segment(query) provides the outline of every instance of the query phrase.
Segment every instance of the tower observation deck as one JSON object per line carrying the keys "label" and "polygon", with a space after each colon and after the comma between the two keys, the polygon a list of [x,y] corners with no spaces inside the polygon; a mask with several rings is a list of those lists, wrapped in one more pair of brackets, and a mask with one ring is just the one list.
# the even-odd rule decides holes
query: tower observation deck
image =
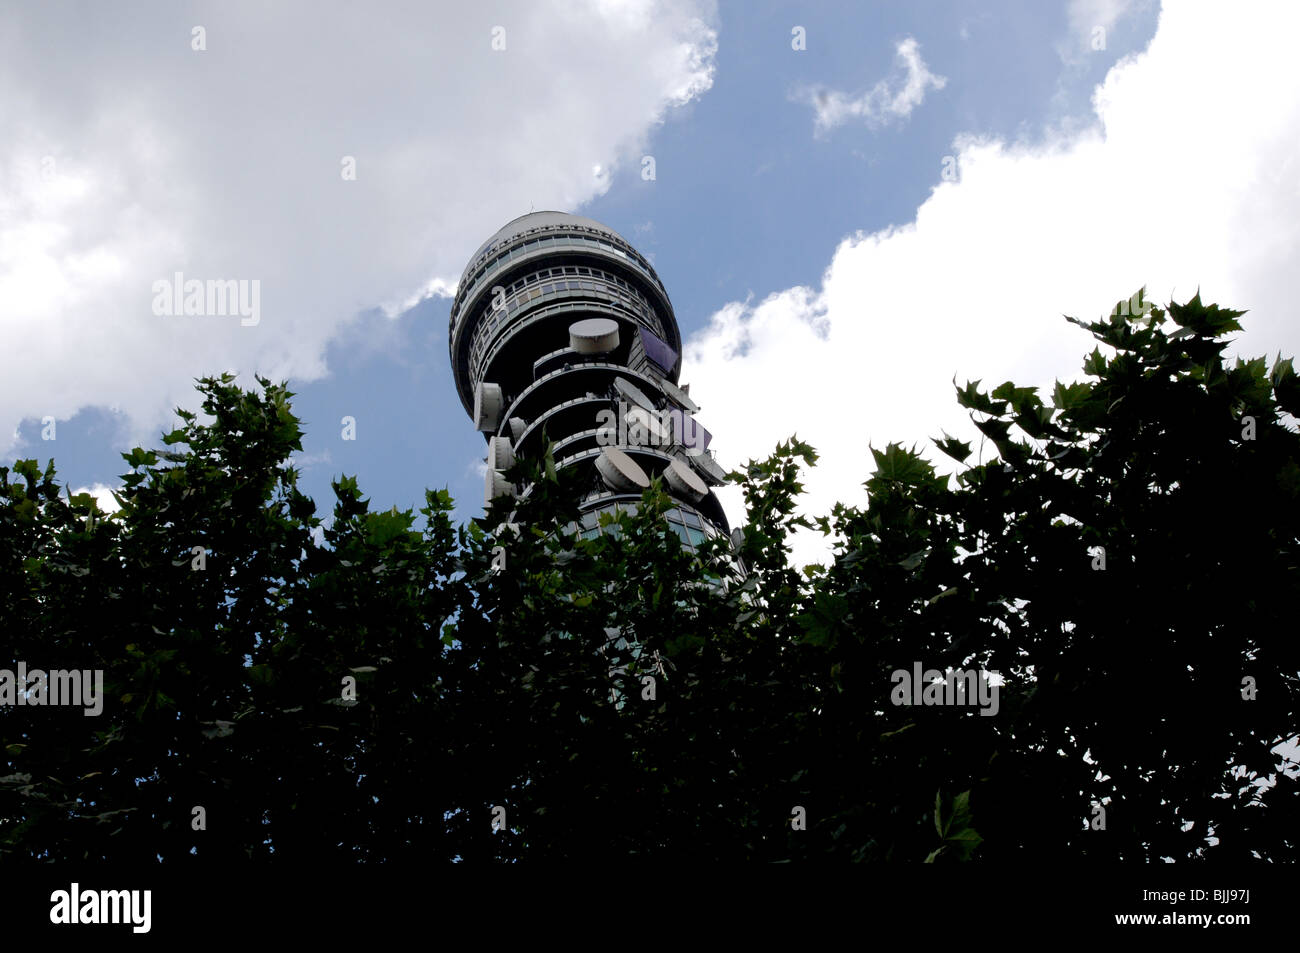
{"label": "tower observation deck", "polygon": [[652,478],[660,477],[676,505],[667,515],[671,527],[691,549],[710,536],[729,533],[727,519],[711,488],[725,483],[725,473],[709,450],[711,435],[693,419],[699,409],[678,381],[681,362],[680,333],[666,289],[650,263],[617,232],[591,219],[544,210],[518,217],[497,231],[473,254],[462,276],[449,316],[449,351],[460,400],[488,444],[485,501],[522,492],[503,477],[517,455],[540,455],[546,438],[553,442],[556,468],[576,468],[580,474],[583,535],[598,535],[598,513],[634,507]]}

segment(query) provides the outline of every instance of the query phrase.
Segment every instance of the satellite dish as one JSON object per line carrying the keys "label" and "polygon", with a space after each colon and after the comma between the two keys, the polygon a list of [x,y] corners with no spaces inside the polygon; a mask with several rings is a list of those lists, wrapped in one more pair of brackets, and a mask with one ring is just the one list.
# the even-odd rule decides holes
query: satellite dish
{"label": "satellite dish", "polygon": [[504,496],[512,497],[516,495],[515,488],[504,476],[501,472],[489,466],[486,471],[485,484],[485,503],[490,503],[495,499]]}
{"label": "satellite dish", "polygon": [[671,489],[693,501],[697,501],[703,498],[708,492],[708,488],[704,481],[684,463],[680,460],[675,458],[663,472],[664,479]]}
{"label": "satellite dish", "polygon": [[716,485],[721,485],[727,483],[726,471],[707,453],[700,453],[689,457],[692,464],[706,480]]}
{"label": "satellite dish", "polygon": [[504,401],[502,390],[499,384],[480,381],[476,387],[474,401],[474,415],[476,429],[481,432],[492,432],[497,429]]}
{"label": "satellite dish", "polygon": [[647,488],[651,482],[643,469],[629,456],[620,449],[613,447],[605,447],[596,459],[596,467],[606,485],[616,491],[631,492]]}
{"label": "satellite dish", "polygon": [[509,428],[513,437],[516,442],[522,439],[529,423],[522,418],[516,417],[511,417],[508,422]]}
{"label": "satellite dish", "polygon": [[495,435],[489,438],[488,447],[488,468],[499,470],[506,470],[515,465],[515,456],[509,440],[503,436]]}
{"label": "satellite dish", "polygon": [[744,546],[745,536],[743,528],[737,527],[730,533],[730,538],[734,548],[739,550]]}
{"label": "satellite dish", "polygon": [[656,415],[652,414],[640,407],[632,407],[626,412],[625,417],[629,427],[638,426],[646,432],[644,436],[638,435],[639,439],[634,442],[629,429],[628,440],[630,444],[660,447],[670,446],[672,442],[672,433],[660,423]]}
{"label": "satellite dish", "polygon": [[627,401],[654,414],[658,414],[658,409],[654,402],[632,383],[622,378],[617,378],[614,385],[617,393]]}
{"label": "satellite dish", "polygon": [[590,318],[572,324],[569,329],[569,341],[571,349],[581,354],[603,354],[615,349],[619,343],[618,323],[608,318]]}
{"label": "satellite dish", "polygon": [[659,382],[665,393],[691,415],[699,412],[699,407],[691,399],[687,392],[667,379],[663,379]]}

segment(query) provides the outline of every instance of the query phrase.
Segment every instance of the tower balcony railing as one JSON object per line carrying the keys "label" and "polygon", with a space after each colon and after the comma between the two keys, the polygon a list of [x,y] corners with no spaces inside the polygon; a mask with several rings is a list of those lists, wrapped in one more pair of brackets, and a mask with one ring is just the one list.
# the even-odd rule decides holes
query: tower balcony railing
{"label": "tower balcony railing", "polygon": [[[516,232],[501,241],[488,246],[480,251],[465,270],[465,274],[474,273],[471,284],[480,277],[480,269],[490,267],[491,254],[500,247],[513,248],[521,243],[528,244],[529,237],[554,233],[561,233],[567,236],[584,238],[592,236],[603,245],[607,246],[621,256],[637,263],[648,273],[659,288],[663,290],[663,285],[652,265],[632,246],[616,236],[575,223],[568,223],[563,225],[549,224],[537,226]],[[501,260],[502,256],[498,254],[497,259]]]}
{"label": "tower balcony railing", "polygon": [[[474,381],[483,379],[488,369],[517,333],[532,326],[552,319],[558,314],[569,313],[575,315],[606,315],[644,325],[648,323],[641,316],[625,311],[614,302],[595,302],[578,298],[568,298],[531,310],[517,322],[501,329],[498,333],[480,338],[483,343],[481,350],[477,348],[471,353],[469,361],[469,380]],[[658,322],[648,325],[648,329],[658,334]]]}
{"label": "tower balcony railing", "polygon": [[508,315],[536,299],[539,291],[543,294],[566,290],[591,294],[622,302],[631,309],[650,315],[655,313],[652,303],[633,285],[616,275],[595,267],[564,265],[529,273],[504,288],[504,299],[500,306],[490,303],[482,309],[479,327],[483,327],[489,315],[504,312]]}
{"label": "tower balcony railing", "polygon": [[[522,391],[510,402],[501,419],[505,420],[511,417],[523,417],[528,420],[529,415],[523,412],[527,402],[550,382],[564,376],[581,373],[595,373],[604,372],[617,377],[623,377],[633,383],[653,389],[657,393],[661,393],[661,389],[655,379],[626,365],[602,361],[591,361],[569,367],[559,368],[540,377]],[[596,396],[600,399],[604,399],[603,393]]]}
{"label": "tower balcony railing", "polygon": [[590,404],[594,407],[598,407],[605,403],[605,398],[598,396],[588,396],[584,395],[560,402],[549,409],[526,427],[518,439],[513,442],[512,448],[516,450],[528,445],[533,438],[556,417],[576,406],[584,404]]}
{"label": "tower balcony railing", "polygon": [[646,262],[635,251],[631,254],[606,240],[575,234],[562,234],[531,238],[521,244],[516,242],[476,272],[464,294],[458,291],[453,309],[449,339],[453,345],[463,331],[468,311],[464,305],[473,301],[487,284],[506,266],[527,261],[544,259],[566,251],[601,251],[614,254],[645,278],[651,287],[661,294],[665,303],[671,308],[667,294],[657,276]]}
{"label": "tower balcony railing", "polygon": [[[650,328],[663,327],[657,313],[645,302],[621,293],[615,288],[606,289],[596,287],[599,281],[591,279],[560,278],[547,280],[521,289],[506,299],[501,308],[486,310],[476,329],[476,336],[470,350],[471,361],[476,362],[488,348],[493,346],[505,331],[511,319],[522,310],[539,307],[555,301],[578,300],[599,306],[616,307],[635,315]],[[584,296],[605,294],[594,302]],[[550,291],[541,290],[550,286]]]}

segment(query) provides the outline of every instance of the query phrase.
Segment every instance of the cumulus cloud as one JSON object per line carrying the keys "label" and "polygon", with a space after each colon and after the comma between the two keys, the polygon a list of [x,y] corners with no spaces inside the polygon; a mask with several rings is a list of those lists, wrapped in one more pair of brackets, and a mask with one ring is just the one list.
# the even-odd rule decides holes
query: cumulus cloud
{"label": "cumulus cloud", "polygon": [[[392,315],[430,294],[450,295],[467,257],[491,228],[531,207],[577,208],[609,187],[610,171],[629,161],[667,111],[705,93],[713,81],[716,13],[708,1],[499,3],[487,14],[474,5],[435,5],[413,1],[384,4],[382,16],[368,6],[241,2],[134,6],[131,17],[103,5],[6,5],[0,17],[0,312],[0,431],[9,453],[20,420],[51,415],[64,420],[87,406],[108,406],[126,415],[130,442],[145,440],[171,421],[171,407],[193,403],[193,377],[230,370],[307,380],[323,375],[325,346],[361,311],[379,306]],[[155,315],[153,284],[178,274],[185,279],[258,281],[261,319],[249,326],[238,317]]]}
{"label": "cumulus cloud", "polygon": [[[780,290],[759,301],[727,304],[685,345],[684,372],[711,431],[726,436],[718,448],[726,466],[769,454],[777,441],[795,432],[823,455],[807,479],[806,512],[827,513],[835,500],[862,505],[871,464],[867,443],[919,443],[945,472],[950,462],[927,444],[943,430],[980,447],[980,435],[954,401],[952,379],[1050,387],[1054,379],[1077,380],[1092,337],[1060,318],[1063,313],[1095,319],[1144,284],[1155,301],[1186,300],[1200,288],[1204,300],[1250,310],[1235,349],[1245,355],[1300,351],[1294,302],[1300,297],[1300,159],[1300,72],[1290,67],[1292,37],[1300,30],[1300,8],[1288,5],[1217,7],[1179,3],[1164,10],[1148,50],[1115,66],[1094,94],[1095,123],[1084,131],[1021,144],[963,136],[954,144],[959,179],[938,184],[908,225],[847,237],[836,250],[818,287]],[[802,562],[824,559],[822,539],[806,534],[796,541],[795,557]],[[733,522],[743,517],[743,503],[734,487],[720,494]]]}
{"label": "cumulus cloud", "polygon": [[913,37],[907,37],[897,44],[895,67],[892,75],[879,81],[868,91],[855,95],[823,87],[802,88],[793,97],[812,106],[815,114],[815,134],[820,136],[852,119],[859,119],[874,129],[889,122],[905,119],[923,102],[927,89],[941,90],[946,84],[946,78],[931,73],[920,54],[919,44]]}

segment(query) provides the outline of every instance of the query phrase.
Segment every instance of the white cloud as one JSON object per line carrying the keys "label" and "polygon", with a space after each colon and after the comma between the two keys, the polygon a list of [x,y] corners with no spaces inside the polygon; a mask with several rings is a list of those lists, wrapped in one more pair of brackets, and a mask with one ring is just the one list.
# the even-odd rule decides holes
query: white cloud
{"label": "white cloud", "polygon": [[869,90],[855,96],[842,91],[818,87],[801,89],[794,96],[795,100],[809,103],[815,110],[815,135],[821,135],[851,119],[860,119],[873,129],[892,120],[905,119],[922,103],[927,89],[943,89],[947,78],[931,73],[920,54],[919,45],[914,38],[908,37],[897,44],[894,75],[879,81]]}
{"label": "white cloud", "polygon": [[123,488],[119,486],[111,487],[101,483],[97,483],[92,486],[76,488],[71,491],[73,495],[79,495],[85,493],[91,494],[96,500],[98,508],[105,513],[117,513],[121,508],[116,498],[112,495],[114,491],[119,491]]}
{"label": "white cloud", "polygon": [[[1130,14],[1138,5],[1137,0],[1070,0],[1067,9],[1069,32],[1066,42],[1057,49],[1063,59],[1071,63],[1078,62],[1090,53],[1104,48],[1111,30],[1120,19]],[[1104,44],[1098,48],[1098,42]]]}
{"label": "white cloud", "polygon": [[300,470],[305,470],[323,464],[332,464],[332,456],[330,451],[327,447],[325,450],[317,453],[296,453],[291,455],[289,463]]}
{"label": "white cloud", "polygon": [[[727,304],[685,345],[684,372],[727,466],[770,453],[775,443],[796,431],[823,455],[807,480],[807,512],[828,513],[834,500],[862,504],[871,463],[867,445],[927,443],[943,430],[979,445],[979,435],[953,398],[952,377],[1050,387],[1054,379],[1077,379],[1093,338],[1059,316],[1097,317],[1145,283],[1156,301],[1185,300],[1200,288],[1204,300],[1249,310],[1238,353],[1300,352],[1295,302],[1300,296],[1300,158],[1300,72],[1290,67],[1292,38],[1300,31],[1300,7],[1288,5],[1218,7],[1179,4],[1165,10],[1148,50],[1115,66],[1093,97],[1098,119],[1092,129],[1030,145],[963,137],[955,144],[960,180],[939,184],[907,226],[848,237],[838,247],[818,289],[788,288],[759,302]],[[794,550],[799,561],[824,558],[820,537],[802,536]],[[733,522],[744,514],[739,492],[727,487],[721,494]]]}
{"label": "white cloud", "polygon": [[[608,188],[611,172],[637,159],[647,136],[668,110],[700,95],[712,85],[716,14],[710,1],[499,3],[486,17],[471,6],[413,2],[385,4],[383,16],[362,5],[223,3],[188,9],[160,3],[128,18],[108,7],[6,6],[0,15],[0,236],[0,434],[11,435],[23,418],[68,418],[85,406],[108,405],[126,416],[129,442],[147,441],[171,422],[173,406],[194,406],[193,377],[229,370],[309,380],[324,373],[323,350],[360,310],[381,306],[392,313],[427,296],[449,294],[470,252],[498,225],[530,208],[576,208]],[[238,317],[160,317],[152,314],[152,283],[180,271],[187,278],[260,280],[260,323],[245,328]],[[206,28],[206,51],[190,49],[195,21]],[[345,155],[356,159],[355,182],[341,177]],[[491,49],[495,26],[505,27],[506,49]]]}

